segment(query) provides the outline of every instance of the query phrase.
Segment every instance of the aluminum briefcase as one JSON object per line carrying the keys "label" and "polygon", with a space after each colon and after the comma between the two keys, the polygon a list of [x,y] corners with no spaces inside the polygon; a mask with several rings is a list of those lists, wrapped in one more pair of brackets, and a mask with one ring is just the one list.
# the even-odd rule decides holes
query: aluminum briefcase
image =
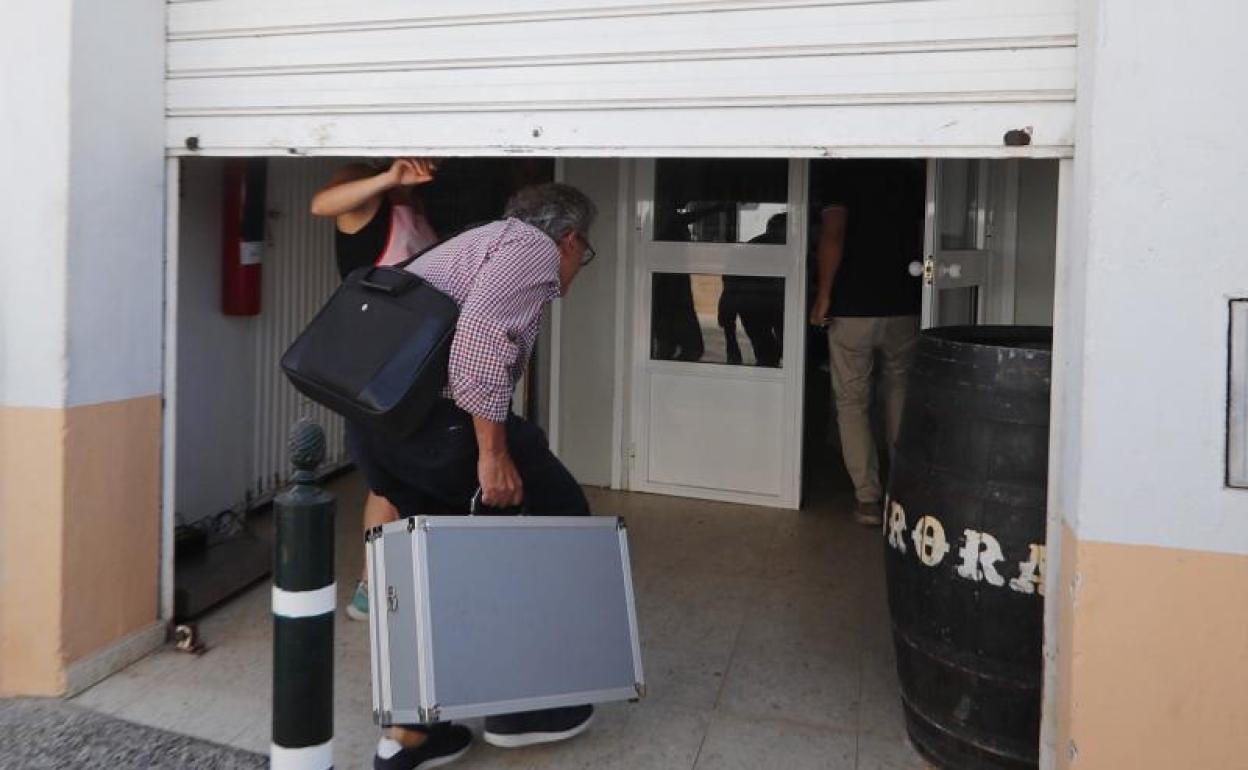
{"label": "aluminum briefcase", "polygon": [[626,531],[623,520],[613,517],[485,516],[418,516],[375,528],[366,536],[374,718],[381,725],[424,723],[643,697],[644,685]]}

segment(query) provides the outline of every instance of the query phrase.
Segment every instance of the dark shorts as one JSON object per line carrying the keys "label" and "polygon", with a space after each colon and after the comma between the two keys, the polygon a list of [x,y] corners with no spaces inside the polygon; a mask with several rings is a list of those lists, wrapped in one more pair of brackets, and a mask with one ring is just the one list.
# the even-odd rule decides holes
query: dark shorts
{"label": "dark shorts", "polygon": [[[417,515],[467,513],[470,501],[478,486],[477,470],[478,450],[472,416],[446,399],[439,401],[424,425],[413,434],[400,439],[348,422],[346,434],[347,449],[372,491],[388,499],[404,518]],[[523,483],[526,511],[534,515],[589,515],[589,506],[582,490],[570,473],[550,451],[543,430],[523,419],[511,414],[506,423],[508,449]]]}

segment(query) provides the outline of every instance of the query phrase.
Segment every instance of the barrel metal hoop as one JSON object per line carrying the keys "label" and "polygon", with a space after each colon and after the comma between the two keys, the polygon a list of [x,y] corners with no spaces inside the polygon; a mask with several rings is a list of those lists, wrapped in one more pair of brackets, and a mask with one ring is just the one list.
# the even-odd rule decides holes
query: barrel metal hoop
{"label": "barrel metal hoop", "polygon": [[[967,744],[984,753],[1005,758],[1012,762],[1022,764],[1034,764],[1036,760],[1035,756],[1025,754],[1003,747],[997,742],[977,736],[971,736],[963,732],[957,732],[935,721],[927,716],[902,691],[901,696],[904,705],[911,719],[919,719],[929,728],[939,732],[954,741]],[[932,759],[941,759],[940,755],[933,755]],[[925,756],[930,752],[924,751]]]}
{"label": "barrel metal hoop", "polygon": [[917,639],[904,631],[894,621],[893,630],[896,638],[917,653],[959,672],[1003,687],[1023,691],[1040,689],[1040,684],[1030,684],[981,668],[974,668],[956,660],[944,651],[937,652],[933,647],[944,647],[939,641],[928,638],[923,639],[927,646],[921,645]]}

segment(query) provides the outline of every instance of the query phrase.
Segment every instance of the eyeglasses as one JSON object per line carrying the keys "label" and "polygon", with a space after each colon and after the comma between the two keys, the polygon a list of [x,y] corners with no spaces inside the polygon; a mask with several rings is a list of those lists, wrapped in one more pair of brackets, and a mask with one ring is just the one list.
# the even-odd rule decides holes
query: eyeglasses
{"label": "eyeglasses", "polygon": [[596,252],[588,240],[586,236],[582,234],[577,234],[584,246],[584,251],[580,260],[580,264],[582,267],[587,265],[593,261],[596,256]]}

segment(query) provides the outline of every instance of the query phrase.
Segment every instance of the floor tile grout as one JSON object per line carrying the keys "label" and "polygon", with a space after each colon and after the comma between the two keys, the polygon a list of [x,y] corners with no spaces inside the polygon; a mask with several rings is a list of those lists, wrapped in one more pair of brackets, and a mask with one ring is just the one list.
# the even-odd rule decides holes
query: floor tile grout
{"label": "floor tile grout", "polygon": [[859,643],[858,666],[858,689],[857,696],[858,704],[855,735],[855,743],[854,766],[855,770],[860,770],[862,763],[862,755],[863,709],[866,654],[866,625],[868,613],[866,596],[867,590],[865,580],[860,575],[858,584],[859,610]]}
{"label": "floor tile grout", "polygon": [[[724,692],[727,686],[738,651],[745,626],[748,620],[748,604],[747,609],[742,615],[736,630],[728,659],[724,667],[724,672],[717,691],[715,700],[709,712],[709,717],[690,770],[696,770],[712,726],[715,714],[719,713]],[[779,536],[779,519],[772,524],[768,544],[766,548],[762,572],[765,573],[772,552]],[[760,582],[762,576],[755,576],[751,579],[756,583]]]}
{"label": "floor tile grout", "polygon": [[[682,500],[596,491],[604,506],[625,509],[637,523],[633,562],[639,608],[652,631],[642,644],[653,647],[656,667],[647,669],[661,702],[629,712],[607,711],[600,737],[587,746],[533,757],[533,761],[556,768],[627,767],[639,770],[771,767],[773,757],[787,756],[793,768],[912,767],[907,751],[871,736],[871,727],[889,727],[899,720],[883,701],[887,685],[874,666],[867,674],[868,643],[880,637],[880,573],[869,549],[873,541],[852,525],[841,503],[821,504],[817,510],[775,512],[692,505]],[[263,726],[242,727],[230,713],[261,666],[262,648],[248,628],[267,614],[267,604],[252,596],[239,599],[200,626],[210,628],[225,665],[179,666],[169,657],[154,657],[83,695],[106,709],[129,711],[141,701],[150,705],[135,712],[139,719],[193,727],[220,743],[259,745]],[[341,721],[340,766],[359,767],[373,737],[371,724],[354,714],[365,691],[355,668],[367,653],[353,637],[350,650],[337,649],[335,659],[348,661],[338,675],[352,684],[340,691],[337,706],[353,713]],[[221,685],[199,715],[184,703],[210,675]],[[466,768],[530,767],[486,752],[465,763]],[[355,555],[342,551],[336,565],[349,575]],[[353,512],[356,496],[349,485],[341,498]],[[637,742],[650,725],[654,742]]]}

